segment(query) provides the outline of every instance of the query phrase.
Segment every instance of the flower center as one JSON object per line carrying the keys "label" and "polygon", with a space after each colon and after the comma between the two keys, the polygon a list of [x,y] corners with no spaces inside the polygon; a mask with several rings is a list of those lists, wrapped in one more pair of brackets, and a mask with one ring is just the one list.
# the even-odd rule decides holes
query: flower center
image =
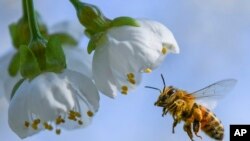
{"label": "flower center", "polygon": [[[43,122],[42,126],[41,124],[40,126],[41,120],[42,119],[37,118],[30,122],[29,121],[25,121],[24,123],[24,127],[29,128],[33,130],[44,129],[50,131],[52,131],[56,126],[55,133],[58,135],[62,134],[61,133],[61,129],[59,128],[58,127],[66,122],[64,118],[60,115],[54,120],[54,122],[55,123]],[[75,123],[79,125],[83,125],[83,121],[81,117],[82,117],[80,113],[72,110],[70,110],[67,114],[68,121],[69,120],[74,121]],[[87,113],[86,113],[89,117],[93,117],[94,115],[95,114],[91,111],[87,111]],[[53,125],[53,123],[54,124],[54,128]]]}

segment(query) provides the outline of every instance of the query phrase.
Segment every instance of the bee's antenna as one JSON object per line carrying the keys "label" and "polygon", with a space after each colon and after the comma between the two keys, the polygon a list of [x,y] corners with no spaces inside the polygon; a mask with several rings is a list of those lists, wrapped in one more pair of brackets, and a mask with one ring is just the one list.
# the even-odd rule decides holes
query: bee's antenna
{"label": "bee's antenna", "polygon": [[166,86],[163,74],[161,74],[162,82],[163,80],[164,88],[166,87]]}
{"label": "bee's antenna", "polygon": [[161,94],[161,90],[158,88],[153,87],[149,86],[145,86],[145,88],[149,88],[151,89],[158,90]]}

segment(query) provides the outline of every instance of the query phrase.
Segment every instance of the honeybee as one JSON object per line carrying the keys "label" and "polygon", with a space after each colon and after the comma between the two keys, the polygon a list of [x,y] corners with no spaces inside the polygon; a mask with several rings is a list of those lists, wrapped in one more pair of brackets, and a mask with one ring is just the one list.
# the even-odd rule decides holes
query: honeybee
{"label": "honeybee", "polygon": [[155,105],[163,108],[162,116],[165,116],[168,112],[172,115],[174,122],[173,121],[172,131],[174,134],[176,125],[182,121],[184,121],[184,130],[192,141],[193,141],[193,132],[197,137],[202,138],[198,133],[200,129],[213,139],[218,140],[223,140],[224,132],[224,128],[221,122],[210,109],[213,109],[216,105],[218,99],[223,97],[227,93],[234,87],[237,81],[234,79],[227,79],[219,81],[199,90],[192,93],[188,93],[187,91],[176,88],[172,86],[166,87],[165,82],[163,75],[161,75],[164,86],[165,87],[161,90],[157,88],[149,86],[145,87],[153,89],[160,91],[160,95],[155,103]]}

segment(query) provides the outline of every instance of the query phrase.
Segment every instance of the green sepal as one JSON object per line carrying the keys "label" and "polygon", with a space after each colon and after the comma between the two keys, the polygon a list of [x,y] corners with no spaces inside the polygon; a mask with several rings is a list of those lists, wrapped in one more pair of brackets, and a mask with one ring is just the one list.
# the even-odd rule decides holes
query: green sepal
{"label": "green sepal", "polygon": [[76,46],[78,43],[73,37],[66,33],[55,33],[50,35],[49,34],[49,38],[56,38],[63,44],[67,44],[72,46]]}
{"label": "green sepal", "polygon": [[8,71],[11,77],[12,76],[16,76],[19,70],[20,64],[20,56],[19,52],[16,52],[13,56],[8,67]]}
{"label": "green sepal", "polygon": [[[28,45],[31,39],[31,36],[29,28],[28,19],[24,17],[22,17],[15,23],[13,23],[9,25],[9,31],[11,36],[12,42],[15,48],[17,49],[22,45]],[[41,19],[38,13],[36,12],[37,19],[38,21],[38,25],[40,33],[44,36],[48,36],[48,31],[46,26]]]}
{"label": "green sepal", "polygon": [[105,33],[101,32],[99,33],[98,33],[94,35],[90,38],[90,40],[88,44],[87,50],[88,54],[91,54],[93,50],[94,51],[95,50],[98,44],[100,44],[101,41]]}
{"label": "green sepal", "polygon": [[115,19],[111,21],[110,27],[114,27],[125,26],[130,26],[139,27],[140,26],[138,22],[136,22],[138,21],[130,17],[117,17],[119,18],[115,18]]}
{"label": "green sepal", "polygon": [[11,93],[10,97],[10,101],[12,99],[15,94],[17,90],[23,82],[24,82],[25,78],[23,78],[17,82],[14,86]]}
{"label": "green sepal", "polygon": [[15,48],[17,49],[21,46],[19,45],[27,45],[29,43],[30,39],[30,35],[29,26],[27,21],[23,19],[20,19],[17,23],[13,23],[9,25],[9,30],[12,40],[12,42]]}
{"label": "green sepal", "polygon": [[20,55],[20,71],[21,75],[25,78],[31,79],[35,77],[36,76],[41,73],[41,70],[40,70],[38,62],[34,54],[31,50],[31,49],[24,45],[23,45],[19,47]]}
{"label": "green sepal", "polygon": [[65,55],[63,50],[59,39],[55,38],[50,38],[47,45],[45,52],[46,60],[46,71],[59,72],[66,68],[66,60]]}

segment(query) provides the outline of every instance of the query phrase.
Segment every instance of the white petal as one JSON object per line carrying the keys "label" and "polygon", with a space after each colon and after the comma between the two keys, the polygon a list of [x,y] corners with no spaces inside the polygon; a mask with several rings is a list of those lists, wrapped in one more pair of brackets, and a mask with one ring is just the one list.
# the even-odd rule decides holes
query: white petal
{"label": "white petal", "polygon": [[121,57],[121,59],[131,59],[130,62],[132,62],[133,66],[130,66],[140,71],[147,68],[151,68],[157,61],[160,56],[162,56],[161,49],[162,51],[162,44],[158,37],[154,36],[152,32],[141,27],[137,27],[123,26],[125,27],[113,28],[108,32],[108,35],[109,41],[107,46],[113,49],[109,49],[113,52],[112,55],[121,56],[125,50],[126,50],[127,54],[125,55],[130,55],[123,58]]}
{"label": "white petal", "polygon": [[142,27],[146,28],[153,32],[156,35],[162,40],[162,44],[163,43],[166,45],[170,52],[178,54],[180,51],[179,47],[172,33],[167,27],[160,23],[156,21],[141,19],[138,20],[138,21]]}
{"label": "white petal", "polygon": [[65,70],[64,73],[59,77],[64,77],[68,80],[72,87],[73,88],[78,91],[77,95],[78,99],[77,100],[85,102],[90,106],[93,111],[97,112],[99,107],[99,100],[100,100],[98,92],[96,87],[92,81],[87,77],[86,76],[76,72],[69,70]]}
{"label": "white petal", "polygon": [[81,73],[87,76],[92,79],[92,69],[91,71],[92,65],[92,56],[88,54],[87,53],[87,52],[82,49],[78,47],[63,47],[66,58],[67,68],[74,71]]}
{"label": "white petal", "polygon": [[93,59],[92,66],[93,77],[95,81],[96,87],[104,94],[109,97],[113,98],[116,96],[117,90],[111,68],[110,69],[109,62],[109,57],[108,59],[109,54],[107,49],[105,48],[97,47],[99,48],[96,48]]}

